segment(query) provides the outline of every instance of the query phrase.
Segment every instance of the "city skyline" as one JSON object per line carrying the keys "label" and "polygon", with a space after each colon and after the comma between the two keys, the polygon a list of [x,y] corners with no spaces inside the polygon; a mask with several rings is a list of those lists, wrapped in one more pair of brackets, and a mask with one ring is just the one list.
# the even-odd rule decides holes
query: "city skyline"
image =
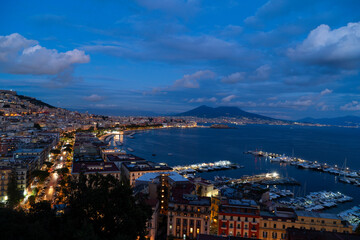
{"label": "city skyline", "polygon": [[0,16],[0,83],[3,89],[13,89],[21,94],[35,97],[55,106],[70,109],[115,115],[125,112],[153,112],[163,114],[183,112],[201,105],[218,106],[236,106],[247,111],[281,119],[297,119],[305,117],[330,117],[350,115],[360,116],[360,85],[359,80],[360,54],[360,18],[357,12],[360,3],[356,1],[261,1],[233,1],[209,2],[194,0],[188,1],[178,0],[160,1],[156,0],[116,1],[104,1],[47,3],[36,1],[7,2],[3,4]]}

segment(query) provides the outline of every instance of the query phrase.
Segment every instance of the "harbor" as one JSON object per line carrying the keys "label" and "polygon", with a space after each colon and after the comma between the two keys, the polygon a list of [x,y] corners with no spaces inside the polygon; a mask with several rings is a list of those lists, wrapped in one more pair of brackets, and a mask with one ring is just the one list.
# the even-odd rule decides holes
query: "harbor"
{"label": "harbor", "polygon": [[339,181],[344,183],[351,184],[356,186],[360,186],[360,170],[353,170],[346,166],[346,159],[345,159],[343,168],[336,165],[331,165],[326,163],[322,163],[315,161],[310,161],[295,157],[291,157],[284,155],[286,154],[281,155],[279,154],[260,151],[247,151],[246,154],[251,154],[255,156],[261,157],[266,159],[273,163],[283,163],[298,167],[300,169],[308,169],[318,171],[335,175],[339,176],[338,182]]}
{"label": "harbor", "polygon": [[221,160],[216,162],[210,163],[201,163],[188,165],[180,166],[174,166],[173,169],[175,171],[182,175],[189,174],[193,174],[205,172],[215,171],[226,170],[242,168],[243,166],[233,163],[227,160]]}
{"label": "harbor", "polygon": [[341,219],[347,221],[352,225],[354,230],[356,229],[356,228],[360,223],[360,204],[359,206],[355,206],[350,209],[343,211],[339,214],[338,215]]}
{"label": "harbor", "polygon": [[278,203],[285,207],[289,207],[293,208],[297,210],[316,211],[320,211],[329,208],[335,207],[339,204],[351,201],[353,200],[353,198],[339,192],[325,191],[318,192],[312,192],[306,196],[302,197],[291,198],[287,200],[282,200]]}
{"label": "harbor", "polygon": [[281,177],[278,173],[274,172],[273,173],[269,173],[259,174],[251,176],[244,176],[238,179],[232,179],[228,182],[234,184],[244,184],[248,183],[252,184],[271,185],[301,185],[298,181],[293,178],[289,177]]}

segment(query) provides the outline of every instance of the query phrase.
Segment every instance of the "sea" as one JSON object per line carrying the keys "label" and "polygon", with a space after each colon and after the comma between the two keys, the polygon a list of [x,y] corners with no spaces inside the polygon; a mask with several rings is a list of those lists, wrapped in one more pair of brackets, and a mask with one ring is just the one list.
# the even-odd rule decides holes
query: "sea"
{"label": "sea", "polygon": [[134,149],[133,154],[155,162],[166,162],[169,166],[184,165],[206,162],[213,162],[221,160],[227,160],[244,166],[244,168],[203,173],[199,174],[202,178],[213,180],[215,175],[237,178],[247,175],[276,172],[283,176],[292,177],[301,183],[301,187],[287,186],[289,187],[278,186],[279,188],[292,190],[296,196],[302,197],[311,192],[326,190],[343,193],[354,198],[351,202],[340,204],[335,208],[324,210],[327,212],[336,213],[360,204],[360,187],[339,182],[339,177],[331,174],[306,169],[300,169],[295,166],[277,163],[272,163],[267,159],[244,153],[250,150],[259,150],[286,155],[333,165],[345,166],[355,170],[360,170],[360,128],[330,127],[286,126],[262,125],[240,125],[230,129],[196,128],[179,128],[161,129],[140,131],[135,134],[133,139],[124,137],[124,146]]}

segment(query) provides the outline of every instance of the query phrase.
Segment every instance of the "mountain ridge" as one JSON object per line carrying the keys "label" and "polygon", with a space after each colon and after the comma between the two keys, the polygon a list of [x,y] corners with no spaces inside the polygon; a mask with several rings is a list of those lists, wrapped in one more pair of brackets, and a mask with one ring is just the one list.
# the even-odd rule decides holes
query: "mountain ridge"
{"label": "mountain ridge", "polygon": [[299,119],[298,122],[309,123],[314,123],[332,125],[352,126],[360,126],[360,117],[352,115],[347,115],[347,116],[328,118],[312,118],[310,117]]}
{"label": "mountain ridge", "polygon": [[276,120],[276,119],[269,117],[261,115],[248,112],[245,111],[237,107],[227,106],[221,106],[213,108],[205,105],[201,105],[201,106],[185,112],[174,115],[177,116],[188,116],[204,118],[215,118],[222,117],[243,118],[251,118],[255,119],[272,120]]}

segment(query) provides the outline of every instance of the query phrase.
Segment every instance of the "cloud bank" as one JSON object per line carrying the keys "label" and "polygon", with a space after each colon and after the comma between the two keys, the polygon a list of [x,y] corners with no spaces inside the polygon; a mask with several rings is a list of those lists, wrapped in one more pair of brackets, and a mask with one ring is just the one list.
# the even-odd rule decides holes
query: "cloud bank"
{"label": "cloud bank", "polygon": [[90,61],[90,57],[80,50],[76,49],[65,52],[59,52],[55,49],[48,49],[39,45],[38,41],[34,40],[30,40],[17,33],[15,33],[5,36],[0,36],[0,71],[5,73],[16,74],[45,75],[55,75],[55,79],[60,80],[64,72],[71,72],[75,64],[87,63]]}

